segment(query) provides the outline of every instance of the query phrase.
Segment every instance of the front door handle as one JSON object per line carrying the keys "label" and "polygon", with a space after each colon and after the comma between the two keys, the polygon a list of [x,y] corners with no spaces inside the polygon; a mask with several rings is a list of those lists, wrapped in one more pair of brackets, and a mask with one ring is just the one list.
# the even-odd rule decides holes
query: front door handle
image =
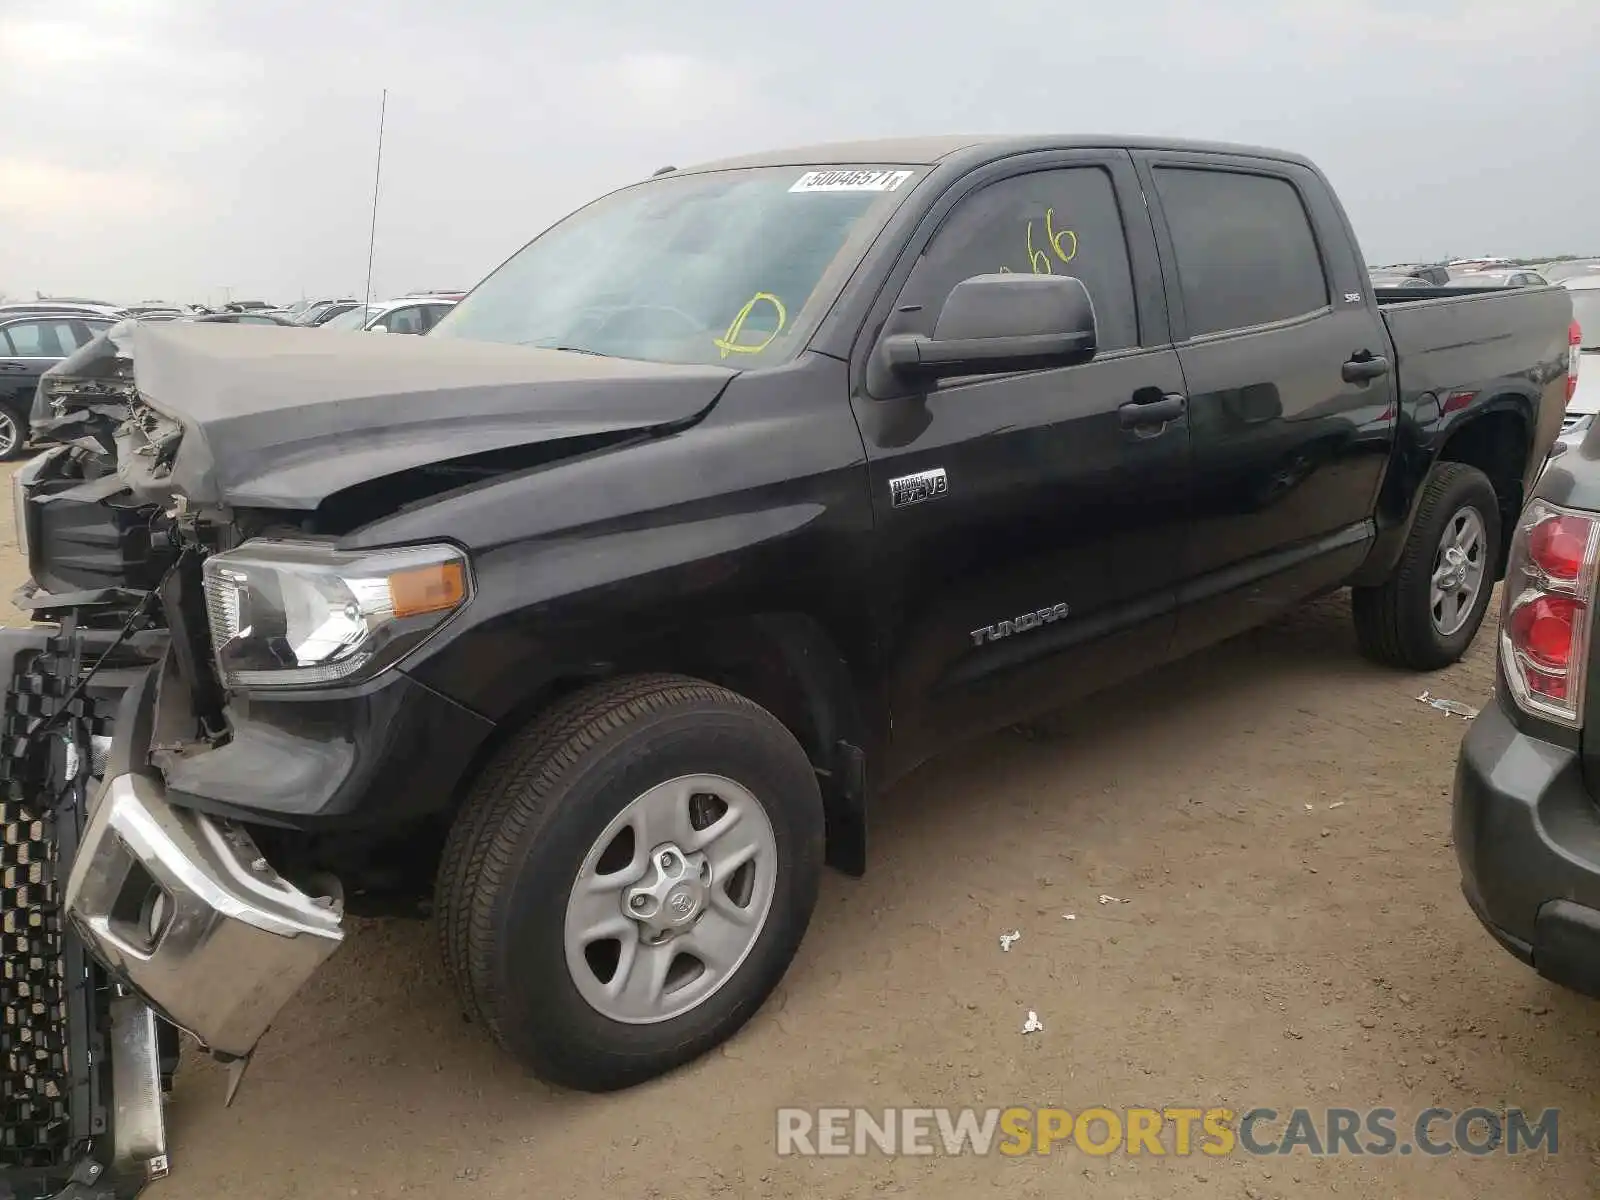
{"label": "front door handle", "polygon": [[1364,383],[1386,376],[1391,368],[1386,357],[1374,356],[1364,350],[1343,364],[1341,373],[1343,381],[1347,383]]}
{"label": "front door handle", "polygon": [[1128,402],[1119,407],[1118,412],[1121,427],[1126,429],[1145,425],[1162,424],[1180,418],[1186,410],[1186,396],[1168,393],[1156,396],[1149,400]]}

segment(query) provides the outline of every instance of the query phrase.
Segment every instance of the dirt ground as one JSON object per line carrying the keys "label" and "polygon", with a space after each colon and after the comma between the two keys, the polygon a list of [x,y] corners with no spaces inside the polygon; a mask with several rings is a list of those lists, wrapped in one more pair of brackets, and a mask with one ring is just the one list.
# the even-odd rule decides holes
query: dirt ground
{"label": "dirt ground", "polygon": [[[1449,783],[1464,722],[1416,701],[1420,690],[1482,706],[1493,677],[1488,628],[1464,663],[1425,680],[1383,671],[1357,659],[1343,596],[1023,731],[1006,733],[955,752],[898,786],[876,814],[871,872],[860,882],[831,875],[801,956],[772,1001],[729,1046],[667,1079],[609,1098],[555,1094],[511,1067],[454,1006],[426,924],[365,923],[265,1039],[236,1105],[225,1110],[221,1069],[188,1054],[168,1113],[173,1175],[146,1193],[154,1200],[432,1196],[493,1200],[530,1197],[866,1196],[1169,1197],[1577,1198],[1600,1193],[1600,1051],[1595,1006],[1550,986],[1494,946],[1461,901],[1449,835]],[[774,1110],[781,1106],[1011,1105],[1396,1108],[1405,1117],[1431,1106],[1561,1108],[1560,1154],[1474,1158],[1093,1158],[1072,1149],[1030,1158],[778,1158]],[[1027,1011],[1036,1010],[1044,1031],[1021,1034]],[[7,595],[18,574],[9,555],[0,582]],[[1022,937],[1005,953],[998,937],[1014,929]]]}

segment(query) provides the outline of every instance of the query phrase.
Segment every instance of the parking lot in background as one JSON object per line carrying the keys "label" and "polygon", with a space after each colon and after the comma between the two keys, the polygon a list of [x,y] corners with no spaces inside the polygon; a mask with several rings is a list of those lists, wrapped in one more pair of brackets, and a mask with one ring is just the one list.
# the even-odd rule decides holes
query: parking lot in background
{"label": "parking lot in background", "polygon": [[[860,882],[832,875],[797,963],[769,1005],[724,1049],[660,1082],[608,1097],[556,1094],[527,1078],[455,1009],[428,924],[357,922],[348,945],[287,1009],[262,1045],[234,1107],[223,1108],[223,1070],[188,1054],[168,1114],[174,1176],[147,1192],[156,1200],[428,1195],[478,1198],[748,1196],[1061,1196],[1076,1188],[1098,1197],[1575,1197],[1593,1194],[1600,1175],[1600,1035],[1594,1005],[1548,985],[1492,944],[1461,901],[1449,835],[1449,783],[1464,722],[1415,700],[1419,690],[1480,707],[1490,699],[1493,621],[1462,664],[1426,679],[1386,672],[1357,658],[1344,596],[1334,596],[1274,625],[1029,728],[992,737],[927,766],[894,790],[875,817],[871,872]],[[1099,1157],[1063,1145],[1047,1156],[807,1158],[776,1155],[777,1109],[851,1106],[1312,1108],[1560,1108],[1559,1153],[1444,1157]],[[5,507],[4,594],[23,580]],[[1030,1009],[1044,1028],[1022,1033]]]}

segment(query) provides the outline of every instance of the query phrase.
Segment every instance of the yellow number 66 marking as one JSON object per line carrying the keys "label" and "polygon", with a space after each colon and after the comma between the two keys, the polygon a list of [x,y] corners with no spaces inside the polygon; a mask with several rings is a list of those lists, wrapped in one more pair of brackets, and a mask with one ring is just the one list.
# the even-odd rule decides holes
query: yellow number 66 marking
{"label": "yellow number 66 marking", "polygon": [[[1075,258],[1078,251],[1078,239],[1076,233],[1069,228],[1056,231],[1053,224],[1054,209],[1050,207],[1045,214],[1045,236],[1049,252],[1044,248],[1035,249],[1032,240],[1033,221],[1029,221],[1026,230],[1026,248],[1032,274],[1053,274],[1049,251],[1053,252],[1056,258],[1064,264],[1068,264]],[[1009,268],[1003,266],[1000,273],[1011,273]],[[1068,249],[1063,247],[1064,239],[1069,243]]]}
{"label": "yellow number 66 marking", "polygon": [[[761,352],[776,338],[786,325],[787,317],[786,308],[778,297],[770,293],[759,292],[743,305],[721,338],[714,339],[714,343],[719,349],[723,358],[732,353],[752,354]],[[775,328],[760,342],[755,344],[743,344],[738,341],[744,325],[756,308],[762,302],[770,303],[776,311],[777,321]]]}
{"label": "yellow number 66 marking", "polygon": [[[1076,233],[1070,229],[1055,231],[1053,227],[1053,208],[1047,210],[1045,219],[1046,237],[1052,250],[1064,264],[1069,263],[1075,258],[1078,250],[1078,241]],[[1061,242],[1063,238],[1070,238],[1071,247],[1069,251],[1063,251]]]}

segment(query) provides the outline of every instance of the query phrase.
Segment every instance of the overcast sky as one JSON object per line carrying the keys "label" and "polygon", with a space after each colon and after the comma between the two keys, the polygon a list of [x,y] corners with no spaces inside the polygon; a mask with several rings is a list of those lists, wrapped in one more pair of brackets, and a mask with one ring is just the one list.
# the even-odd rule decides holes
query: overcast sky
{"label": "overcast sky", "polygon": [[260,298],[280,302],[363,287],[380,89],[390,89],[373,290],[467,287],[543,227],[594,195],[664,166],[788,144],[883,135],[954,132],[1095,132],[1204,137],[1279,145],[1314,156],[1339,188],[1371,262],[1449,254],[1600,253],[1600,23],[1593,0],[1060,0],[813,0],[805,5],[742,0],[547,5],[519,0],[0,0],[0,292],[92,295],[116,301]]}

